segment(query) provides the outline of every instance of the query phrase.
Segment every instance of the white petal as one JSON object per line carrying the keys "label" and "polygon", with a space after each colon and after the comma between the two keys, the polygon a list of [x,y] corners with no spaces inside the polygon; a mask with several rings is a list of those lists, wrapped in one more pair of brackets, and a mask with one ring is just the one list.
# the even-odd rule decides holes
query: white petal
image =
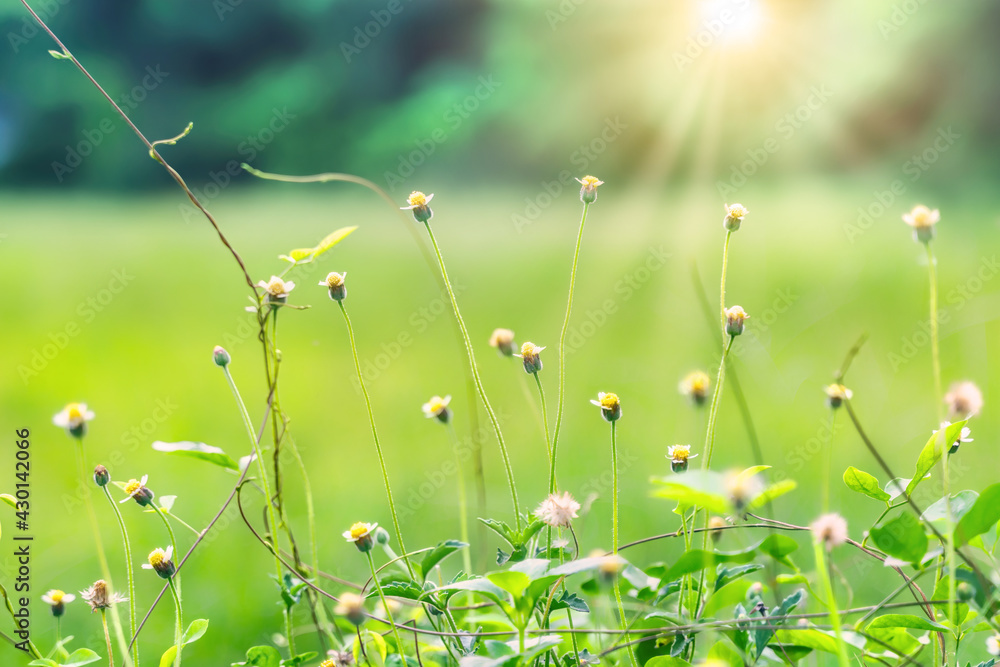
{"label": "white petal", "polygon": [[173,548],[174,547],[170,546],[165,550],[165,556],[167,560],[171,559],[173,552]]}
{"label": "white petal", "polygon": [[65,603],[70,603],[76,599],[76,596],[72,594],[64,594],[64,596],[62,602]]}
{"label": "white petal", "polygon": [[148,480],[148,475],[143,475],[139,483],[143,486],[145,486]]}
{"label": "white petal", "polygon": [[150,569],[148,570],[154,569],[153,566],[147,563],[148,564],[142,564],[142,569]]}

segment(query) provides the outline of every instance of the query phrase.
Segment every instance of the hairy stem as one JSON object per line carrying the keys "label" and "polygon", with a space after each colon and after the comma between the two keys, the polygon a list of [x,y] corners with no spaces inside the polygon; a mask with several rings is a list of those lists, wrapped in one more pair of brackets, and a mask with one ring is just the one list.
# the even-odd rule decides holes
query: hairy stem
{"label": "hairy stem", "polygon": [[838,659],[840,667],[851,667],[842,635],[841,622],[826,560],[826,548],[823,540],[816,539],[814,543],[814,548],[817,572],[826,598],[830,622],[832,626],[836,637],[838,650]]}
{"label": "hairy stem", "polygon": [[728,263],[729,246],[731,237],[733,232],[728,230],[726,236],[724,243],[720,285],[720,315],[723,326],[723,341],[725,344],[725,324],[726,318],[725,314],[726,306],[726,283]]}
{"label": "hairy stem", "polygon": [[[612,480],[612,554],[617,558],[619,537],[619,490],[616,421],[611,421]],[[628,645],[628,652],[632,667],[637,667],[637,660],[629,639],[628,625],[621,596],[619,581],[620,573],[616,573],[613,585],[622,630],[625,636],[625,641]]]}
{"label": "hairy stem", "polygon": [[183,633],[182,605],[177,583],[174,581],[174,577],[170,577],[167,581],[175,603],[175,610],[176,626],[175,631],[176,653],[174,663],[174,667],[180,667],[181,663],[181,654],[183,645],[182,641]]}
{"label": "hairy stem", "polygon": [[[447,426],[456,460],[456,466],[458,479],[459,497],[460,537],[463,542],[470,545],[470,538],[468,524],[468,503],[467,488],[462,458],[459,454],[461,444],[450,419]],[[463,563],[466,573],[472,573],[472,568],[470,548],[462,549]]]}
{"label": "hairy stem", "polygon": [[[117,503],[113,500],[107,486],[102,487],[102,489],[119,523],[124,548],[126,569],[128,584],[130,627],[132,637],[136,632],[136,606],[134,576],[131,548],[127,529]],[[138,642],[133,640],[132,647],[132,655],[133,663],[136,667],[140,665]]]}
{"label": "hairy stem", "polygon": [[393,619],[392,614],[378,578],[374,564],[374,560],[370,550],[366,554],[372,575],[372,580],[378,594],[382,603],[383,608],[386,614],[386,618],[393,632],[397,647],[397,651],[400,656],[404,656],[403,644],[400,638],[397,627]]}

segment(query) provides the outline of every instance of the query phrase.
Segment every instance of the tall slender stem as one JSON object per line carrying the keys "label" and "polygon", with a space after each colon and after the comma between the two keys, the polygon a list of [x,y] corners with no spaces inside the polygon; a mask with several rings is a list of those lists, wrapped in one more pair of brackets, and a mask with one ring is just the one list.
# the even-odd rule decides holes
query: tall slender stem
{"label": "tall slender stem", "polygon": [[817,572],[826,597],[830,621],[836,636],[838,651],[838,659],[840,667],[851,667],[842,634],[840,614],[839,614],[826,560],[826,549],[824,541],[817,539],[814,543],[815,556]]}
{"label": "tall slender stem", "polygon": [[836,408],[830,408],[829,425],[829,433],[827,438],[822,485],[822,510],[824,514],[829,511],[831,487],[832,461],[832,457],[836,412]]}
{"label": "tall slender stem", "polygon": [[393,498],[385,460],[378,436],[371,400],[365,384],[357,349],[354,331],[343,300],[338,301],[348,332],[357,374],[358,382],[362,392],[368,413],[371,431],[381,469],[394,528],[400,547],[404,562],[411,577],[415,575],[408,558]]}
{"label": "tall slender stem", "polygon": [[[130,629],[132,637],[136,634],[136,608],[134,576],[131,547],[127,529],[117,503],[113,500],[106,485],[102,489],[111,506],[119,524],[123,542],[128,583],[129,603]],[[132,655],[134,667],[139,667],[140,662],[139,657],[138,642],[134,641],[132,645]],[[61,638],[58,643],[61,644]]]}
{"label": "tall slender stem", "polygon": [[460,311],[454,291],[438,244],[429,223],[424,222],[426,228],[438,261],[443,280],[450,299],[469,358],[470,368],[477,390],[495,432],[508,479],[515,518],[516,529],[521,530],[521,517],[511,462],[497,417],[488,399],[478,370],[470,337]]}
{"label": "tall slender stem", "polygon": [[[400,656],[404,656],[404,648],[386,598],[378,579],[373,557],[370,550],[366,553],[372,576],[372,580],[380,598],[389,624],[392,629],[397,646],[397,651]],[[404,657],[403,663],[406,662]]]}
{"label": "tall slender stem", "polygon": [[714,446],[715,436],[715,427],[718,414],[719,404],[725,375],[726,361],[734,340],[735,336],[730,336],[722,355],[709,412],[708,423],[706,428],[705,457],[703,460],[702,467],[707,470],[710,466]]}
{"label": "tall slender stem", "polygon": [[558,353],[559,374],[557,406],[552,443],[552,467],[549,492],[553,493],[556,489],[555,478],[555,456],[559,437],[565,400],[565,342],[570,321],[575,290],[575,283],[584,228],[589,207],[589,203],[585,202],[580,222],[572,263],[566,310],[559,340]]}
{"label": "tall slender stem", "polygon": [[101,612],[102,624],[106,641],[106,644],[108,653],[109,667],[114,667],[114,662],[112,645],[106,617],[106,610],[102,608]]}
{"label": "tall slender stem", "polygon": [[550,493],[554,491],[555,487],[555,464],[554,453],[552,450],[551,441],[547,417],[546,401],[544,391],[538,373],[532,373],[538,389],[540,399],[541,413],[545,437],[545,441],[548,458],[550,466],[550,481],[549,485]]}
{"label": "tall slender stem", "polygon": [[720,286],[720,315],[723,326],[723,342],[725,342],[725,329],[726,291],[726,283],[728,263],[729,246],[731,237],[733,232],[728,230],[726,236],[724,244],[722,264]]}
{"label": "tall slender stem", "polygon": [[176,636],[176,651],[174,667],[180,667],[181,663],[181,653],[183,645],[182,641],[183,631],[182,608],[181,600],[179,591],[173,577],[170,577],[167,581],[175,603],[175,610],[176,626],[175,630]]}
{"label": "tall slender stem", "polygon": [[930,241],[925,244],[928,261],[929,293],[929,319],[931,332],[932,366],[936,404],[939,423],[942,418],[942,398],[943,400],[940,361],[939,342],[938,301],[936,271],[936,261]]}
{"label": "tall slender stem", "polygon": [[[92,482],[90,475],[86,470],[84,442],[82,438],[78,438],[76,450],[80,481],[85,487],[84,501],[96,547],[99,562],[103,578],[111,589],[114,590],[110,569],[101,538],[101,533],[93,503],[88,482]],[[128,647],[119,615],[116,607],[111,606],[111,620],[116,639],[122,652],[126,656],[126,660],[130,660],[128,652]]]}
{"label": "tall slender stem", "polygon": [[[459,492],[459,503],[460,535],[463,542],[470,545],[470,539],[468,525],[468,503],[467,488],[462,458],[459,456],[460,442],[450,419],[447,426],[456,460]],[[472,568],[470,548],[462,549],[463,557],[463,565],[467,573],[472,573]]]}
{"label": "tall slender stem", "polygon": [[[175,667],[179,667],[181,661],[182,635],[183,631],[182,627],[181,604],[181,586],[179,574],[175,574],[167,580],[175,599],[176,607],[176,614],[177,634],[175,640],[177,648],[174,665]],[[172,549],[172,553],[178,553],[177,545],[174,532],[164,512],[155,502],[151,502],[151,506],[162,521],[168,533]]]}
{"label": "tall slender stem", "polygon": [[[612,554],[617,558],[619,538],[619,490],[617,444],[616,433],[616,421],[611,421],[611,430],[612,472],[612,529]],[[620,573],[616,573],[613,583],[613,587],[622,629],[625,634],[625,640],[632,666],[637,667],[637,660],[629,637],[628,626],[621,595],[619,581]]]}

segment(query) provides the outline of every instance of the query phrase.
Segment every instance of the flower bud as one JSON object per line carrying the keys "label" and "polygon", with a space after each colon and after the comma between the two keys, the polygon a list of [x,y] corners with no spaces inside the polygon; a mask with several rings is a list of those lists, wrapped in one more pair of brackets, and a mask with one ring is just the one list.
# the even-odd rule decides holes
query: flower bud
{"label": "flower bud", "polygon": [[418,191],[413,191],[407,199],[408,206],[402,208],[402,210],[411,210],[414,217],[417,222],[426,223],[432,218],[433,213],[428,204],[433,199],[434,195],[427,195]]}
{"label": "flower bud", "polygon": [[835,409],[840,407],[844,400],[850,400],[853,395],[851,390],[840,384],[836,384],[827,385],[824,389],[827,396],[827,403],[830,408]]}
{"label": "flower bud", "polygon": [[132,479],[126,484],[125,491],[127,497],[120,502],[126,502],[131,499],[141,506],[146,507],[150,505],[155,497],[155,494],[145,486],[148,476],[144,475],[140,480]]}
{"label": "flower bud", "polygon": [[691,445],[674,445],[669,447],[667,455],[671,462],[671,468],[674,473],[682,473],[687,471],[689,466],[689,459],[695,457],[690,454]]}
{"label": "flower bud", "polygon": [[710,536],[714,543],[717,543],[721,538],[725,527],[729,525],[722,517],[716,516],[712,516],[709,522]]}
{"label": "flower bud", "polygon": [[346,531],[342,535],[348,542],[352,542],[363,553],[367,553],[373,548],[375,540],[375,531],[378,527],[378,523],[372,524],[361,522],[356,522]]}
{"label": "flower bud", "polygon": [[324,281],[319,283],[319,285],[327,287],[330,299],[338,302],[343,301],[346,297],[346,272],[342,274],[334,272],[330,272]]}
{"label": "flower bud", "polygon": [[726,320],[726,324],[725,329],[727,334],[731,336],[737,336],[742,334],[745,326],[744,321],[750,317],[741,306],[736,305],[725,310]]}
{"label": "flower bud", "polygon": [[588,175],[581,179],[575,179],[581,184],[580,197],[581,201],[587,204],[593,203],[596,199],[597,195],[597,187],[605,183],[592,175]]}
{"label": "flower bud", "polygon": [[447,424],[451,421],[452,413],[448,406],[452,397],[450,395],[443,398],[439,396],[434,396],[426,403],[422,405],[422,410],[426,417],[431,418],[436,418],[443,423]]}
{"label": "flower bud", "polygon": [[527,374],[534,374],[542,371],[542,362],[540,358],[540,352],[546,348],[537,346],[530,342],[525,342],[521,348],[521,354],[515,356],[522,358],[524,369]]}
{"label": "flower bud", "polygon": [[148,557],[148,563],[141,566],[145,569],[153,569],[162,579],[170,579],[176,573],[176,567],[172,560],[172,547],[168,547],[165,551],[158,548],[151,552]]}
{"label": "flower bud", "polygon": [[699,406],[704,404],[707,398],[707,392],[710,385],[710,378],[704,371],[695,371],[688,374],[681,382],[679,386],[680,392],[684,395],[690,397],[694,404]]}
{"label": "flower bud", "polygon": [[382,527],[378,527],[374,533],[376,543],[380,545],[380,546],[384,546],[388,544],[390,540],[390,534],[386,529]]}
{"label": "flower bud", "polygon": [[936,209],[931,211],[928,207],[921,205],[917,205],[908,213],[902,216],[904,222],[913,228],[914,240],[921,243],[929,243],[934,237],[936,224],[940,219],[940,212]]}
{"label": "flower bud", "polygon": [[222,346],[216,346],[213,351],[213,361],[217,366],[225,368],[231,361],[231,356]]}
{"label": "flower bud", "polygon": [[265,301],[270,304],[282,304],[286,302],[289,294],[295,287],[295,283],[291,281],[285,281],[280,277],[272,275],[269,281],[259,281],[258,286],[265,290]]}
{"label": "flower bud", "polygon": [[514,339],[514,332],[508,329],[498,328],[493,331],[489,342],[490,346],[496,348],[499,354],[509,357],[514,355],[515,346]]}
{"label": "flower bud", "polygon": [[601,408],[602,417],[609,422],[614,422],[621,418],[622,414],[622,410],[619,398],[616,394],[600,392],[597,400],[591,400],[591,403]]}
{"label": "flower bud", "polygon": [[97,486],[104,487],[110,482],[110,475],[106,467],[102,465],[99,465],[95,467],[93,478]]}
{"label": "flower bud", "polygon": [[748,213],[748,210],[741,204],[736,203],[731,205],[726,205],[726,215],[724,219],[724,227],[727,231],[732,232],[739,230],[743,219]]}
{"label": "flower bud", "polygon": [[349,592],[345,592],[340,595],[340,599],[334,610],[335,614],[346,617],[353,625],[359,626],[363,623],[365,619],[364,600],[359,595]]}

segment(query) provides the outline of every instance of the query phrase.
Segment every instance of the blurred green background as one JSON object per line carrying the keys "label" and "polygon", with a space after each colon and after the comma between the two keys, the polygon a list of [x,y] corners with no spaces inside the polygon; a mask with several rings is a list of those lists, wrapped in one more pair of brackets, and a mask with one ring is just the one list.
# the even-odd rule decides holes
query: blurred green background
{"label": "blurred green background", "polygon": [[[993,75],[1000,10],[993,2],[713,2],[302,2],[265,6],[235,2],[69,2],[35,7],[151,140],[171,136],[193,121],[193,134],[163,152],[208,205],[256,278],[282,269],[277,256],[349,224],[360,229],[296,280],[292,302],[313,307],[281,318],[282,400],[311,475],[319,516],[321,560],[326,571],[357,580],[366,565],[339,535],[354,520],[391,522],[341,319],[317,283],[328,270],[348,271],[350,308],[382,438],[411,549],[458,535],[455,483],[438,473],[452,457],[445,430],[419,412],[431,394],[451,394],[460,436],[471,427],[459,346],[436,280],[398,216],[372,193],[347,184],[297,185],[254,181],[234,168],[241,162],[283,173],[349,172],[370,178],[401,202],[412,188],[434,193],[435,224],[494,405],[501,414],[524,507],[534,507],[546,488],[545,450],[534,394],[516,360],[498,358],[485,342],[496,326],[545,346],[543,379],[554,410],[556,351],[580,206],[571,177],[593,172],[605,180],[585,233],[573,322],[559,482],[582,501],[596,495],[578,526],[584,551],[610,546],[609,431],[587,400],[606,390],[622,396],[623,541],[677,529],[669,503],[649,498],[649,476],[667,473],[666,446],[703,441],[704,416],[677,393],[678,380],[693,368],[715,371],[718,337],[705,323],[691,282],[694,262],[715,304],[722,243],[722,203],[741,200],[752,212],[732,244],[728,293],[752,314],[735,359],[768,463],[801,485],[774,508],[784,520],[805,524],[819,513],[825,384],[861,332],[872,335],[849,375],[859,416],[891,465],[905,476],[936,421],[926,330],[926,259],[899,215],[920,201],[942,210],[938,241],[944,379],[979,382],[988,402],[956,464],[957,488],[980,489],[993,480],[999,284],[996,279],[997,78]],[[7,292],[0,401],[6,428],[33,431],[34,597],[53,587],[78,592],[99,576],[89,527],[77,502],[74,443],[49,422],[66,401],[86,401],[97,414],[88,439],[88,466],[107,462],[116,480],[148,474],[157,495],[178,495],[175,512],[196,527],[209,522],[235,479],[218,469],[151,451],[151,441],[201,440],[241,457],[247,449],[239,417],[210,349],[223,343],[255,419],[261,416],[264,388],[259,348],[248,328],[245,285],[230,255],[140,144],[70,63],[50,58],[48,37],[33,33],[22,7],[0,9],[8,52],[0,61],[0,255]],[[242,658],[246,646],[270,642],[281,621],[267,555],[233,515],[185,569],[186,616],[212,618],[210,636],[184,653],[192,665],[223,665]],[[832,446],[834,503],[858,538],[881,508],[843,488],[838,475],[851,464],[885,478],[841,414]],[[726,395],[715,462],[728,468],[753,464],[744,424]],[[837,559],[860,604],[875,601],[897,582],[844,550]],[[164,542],[161,525],[130,503],[123,507],[137,558]],[[505,479],[494,439],[484,441],[491,515],[510,519]],[[103,652],[98,624],[79,601],[69,606],[64,631]],[[143,636],[147,661],[170,644],[172,613],[164,604]],[[95,497],[113,567],[123,571],[117,529],[104,499]],[[673,559],[680,545],[659,542],[630,554],[638,563]],[[35,642],[49,646],[55,629],[40,601],[34,619]],[[301,487],[293,482],[289,496],[296,532],[306,535]],[[140,572],[139,609],[144,612],[160,582]],[[12,486],[13,442],[3,453],[1,492]],[[0,553],[0,576],[8,582],[15,566],[7,538]],[[22,660],[4,645],[0,661]]]}

